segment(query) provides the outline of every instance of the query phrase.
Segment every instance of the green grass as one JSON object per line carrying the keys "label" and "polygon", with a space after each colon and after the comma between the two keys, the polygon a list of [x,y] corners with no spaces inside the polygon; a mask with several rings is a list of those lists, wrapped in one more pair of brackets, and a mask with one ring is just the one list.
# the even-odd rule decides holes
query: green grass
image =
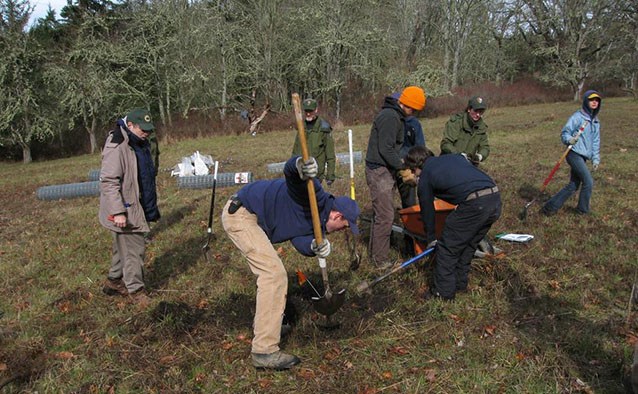
{"label": "green grass", "polygon": [[[211,264],[206,263],[200,250],[206,240],[210,190],[181,190],[165,171],[158,177],[162,220],[153,226],[153,240],[147,249],[147,281],[155,296],[151,309],[140,311],[123,299],[105,297],[100,290],[109,266],[111,237],[97,222],[98,198],[40,201],[34,197],[39,186],[86,181],[89,170],[100,167],[99,154],[31,164],[0,164],[0,311],[0,384],[5,392],[99,393],[174,392],[231,393],[430,393],[468,392],[505,393],[624,392],[623,379],[628,371],[637,321],[633,309],[628,317],[628,302],[635,274],[638,237],[638,192],[636,126],[637,101],[608,99],[602,108],[602,166],[594,175],[593,214],[582,218],[564,209],[549,219],[538,214],[539,203],[532,206],[526,223],[516,218],[526,201],[518,192],[524,184],[538,189],[564,149],[557,138],[561,127],[577,106],[571,102],[489,110],[487,114],[492,152],[483,167],[501,187],[505,211],[490,233],[517,232],[534,234],[535,239],[528,245],[493,242],[507,253],[502,260],[474,260],[469,292],[451,303],[421,301],[432,268],[422,262],[384,280],[368,296],[354,293],[359,281],[379,275],[368,267],[364,238],[358,248],[363,255],[362,267],[355,272],[348,271],[349,257],[343,234],[329,235],[334,250],[330,257],[332,286],[348,288],[348,300],[336,316],[342,327],[330,332],[317,327],[323,320],[302,297],[294,272],[300,267],[316,285],[322,281],[316,261],[297,254],[289,243],[281,245],[284,262],[289,270],[289,299],[297,312],[293,334],[282,343],[284,349],[303,358],[300,367],[288,372],[255,372],[249,358],[255,283],[246,263],[222,231],[219,216],[223,205],[236,188],[217,189]],[[220,172],[252,171],[256,179],[270,178],[265,164],[286,160],[294,140],[293,115],[289,130],[251,136],[219,136],[162,144],[161,164],[164,169],[197,150],[221,161]],[[445,117],[423,120],[428,146],[437,152]],[[365,214],[371,210],[362,164],[355,165],[357,198]],[[365,152],[370,125],[357,125],[353,128],[355,149]],[[340,178],[329,190],[337,195],[349,193],[348,167],[338,166]],[[547,191],[555,194],[568,180],[568,165],[562,166]],[[347,133],[335,130],[337,152],[347,152]],[[573,199],[564,208],[576,205]]]}

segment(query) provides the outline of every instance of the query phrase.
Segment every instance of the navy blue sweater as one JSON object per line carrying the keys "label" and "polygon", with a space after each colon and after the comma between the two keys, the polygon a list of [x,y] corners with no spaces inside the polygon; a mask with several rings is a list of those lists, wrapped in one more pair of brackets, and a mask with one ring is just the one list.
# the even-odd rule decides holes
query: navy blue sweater
{"label": "navy blue sweater", "polygon": [[428,158],[422,168],[418,186],[418,193],[422,219],[427,232],[427,242],[435,240],[435,218],[434,201],[435,197],[456,205],[463,203],[470,193],[495,186],[494,181],[486,174],[472,164],[460,154],[450,154]]}
{"label": "navy blue sweater", "polygon": [[[286,162],[284,169],[285,179],[265,180],[256,181],[243,187],[238,193],[238,197],[246,209],[257,216],[258,223],[273,244],[279,243],[290,240],[294,247],[302,254],[306,256],[315,256],[310,247],[310,245],[314,237],[311,212],[306,181],[300,178],[295,164],[298,156],[294,156]],[[315,179],[314,184],[322,230],[325,234],[325,226],[334,203],[335,197],[323,190],[319,181]]]}

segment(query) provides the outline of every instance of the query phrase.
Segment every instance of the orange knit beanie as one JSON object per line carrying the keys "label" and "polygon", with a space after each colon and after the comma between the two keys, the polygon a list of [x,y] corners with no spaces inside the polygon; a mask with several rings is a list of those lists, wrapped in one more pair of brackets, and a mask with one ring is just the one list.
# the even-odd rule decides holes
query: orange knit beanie
{"label": "orange knit beanie", "polygon": [[426,103],[426,96],[424,90],[416,86],[409,86],[404,89],[401,94],[399,98],[399,102],[417,111],[421,110],[425,107]]}

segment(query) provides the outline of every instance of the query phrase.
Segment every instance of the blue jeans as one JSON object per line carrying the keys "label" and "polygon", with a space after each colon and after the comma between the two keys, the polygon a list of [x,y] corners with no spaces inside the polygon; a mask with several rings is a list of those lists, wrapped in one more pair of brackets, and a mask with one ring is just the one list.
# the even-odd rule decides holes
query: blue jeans
{"label": "blue jeans", "polygon": [[590,210],[590,200],[593,188],[593,179],[587,167],[585,158],[577,153],[570,151],[566,159],[571,168],[569,183],[549,200],[545,204],[544,209],[549,212],[557,212],[569,198],[581,187],[578,204],[576,209],[581,213],[588,213]]}

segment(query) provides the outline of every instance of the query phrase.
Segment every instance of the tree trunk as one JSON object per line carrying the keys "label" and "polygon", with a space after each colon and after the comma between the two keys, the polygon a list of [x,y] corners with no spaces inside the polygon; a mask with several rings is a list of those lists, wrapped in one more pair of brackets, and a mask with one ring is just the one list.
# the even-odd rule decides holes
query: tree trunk
{"label": "tree trunk", "polygon": [[89,135],[90,143],[90,150],[91,154],[95,153],[97,149],[97,143],[96,136],[95,132],[97,128],[97,120],[95,116],[93,116],[91,121],[91,125],[89,129],[87,130]]}
{"label": "tree trunk", "polygon": [[22,145],[23,157],[23,162],[24,164],[28,164],[32,162],[32,158],[30,146],[26,145]]}

